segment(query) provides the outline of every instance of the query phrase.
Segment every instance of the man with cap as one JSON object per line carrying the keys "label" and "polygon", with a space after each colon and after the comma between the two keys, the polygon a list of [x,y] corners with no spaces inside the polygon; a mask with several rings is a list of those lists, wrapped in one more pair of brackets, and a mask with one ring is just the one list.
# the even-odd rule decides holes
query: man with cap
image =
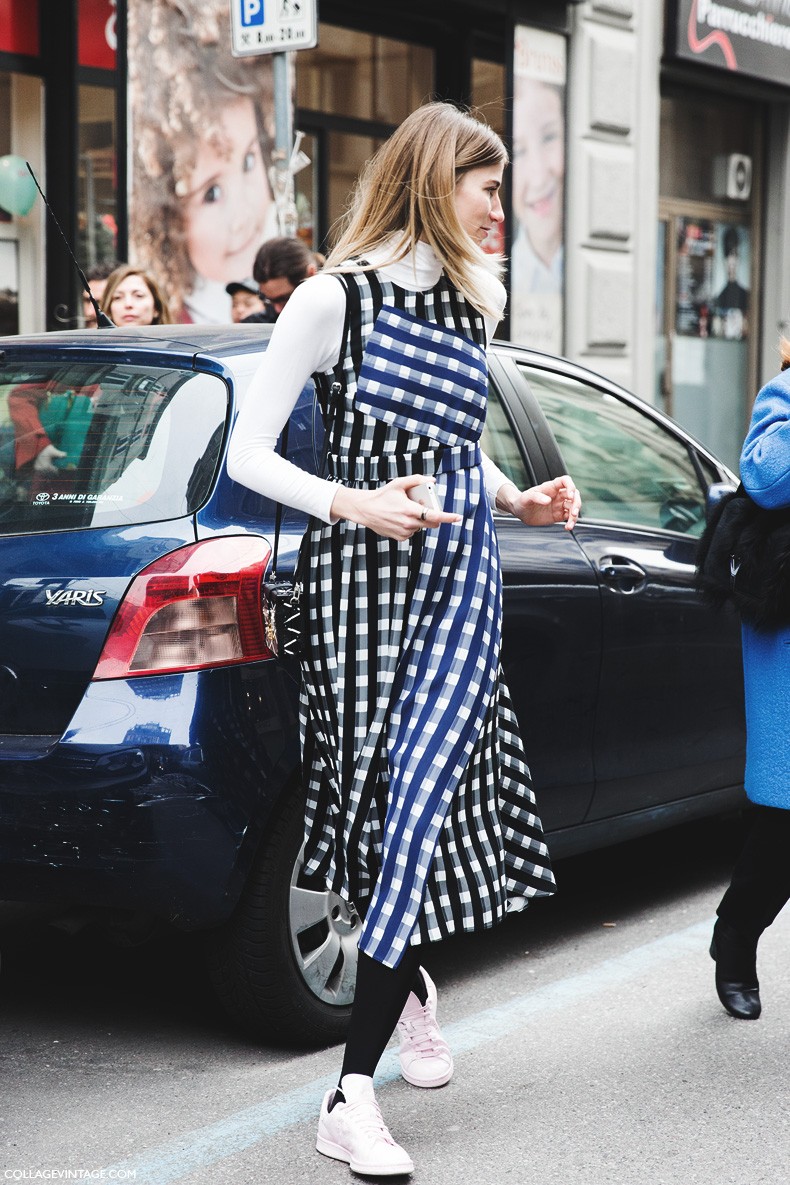
{"label": "man with cap", "polygon": [[265,305],[259,293],[258,283],[251,277],[243,280],[229,283],[226,287],[226,291],[232,298],[231,317],[232,323],[239,323],[252,314],[261,314],[265,312]]}

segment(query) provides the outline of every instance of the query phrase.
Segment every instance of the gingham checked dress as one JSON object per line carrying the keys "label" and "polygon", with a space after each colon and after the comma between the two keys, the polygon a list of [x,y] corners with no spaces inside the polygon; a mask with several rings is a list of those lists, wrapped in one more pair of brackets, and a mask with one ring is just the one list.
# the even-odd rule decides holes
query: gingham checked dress
{"label": "gingham checked dress", "polygon": [[485,420],[487,381],[484,319],[443,276],[430,292],[404,290],[373,271],[344,274],[348,303],[348,334],[342,365],[346,389],[332,398],[326,376],[319,377],[328,437],[328,477],[365,489],[414,472],[432,476],[444,509],[461,514],[461,522],[418,533],[406,541],[391,541],[351,521],[312,524],[306,537],[305,642],[301,720],[304,765],[308,786],[305,868],[355,904],[364,918],[359,949],[387,966],[396,966],[407,944],[427,942],[497,924],[509,906],[553,891],[554,882],[516,721],[500,669],[501,583],[497,546],[481,468],[479,440]]}

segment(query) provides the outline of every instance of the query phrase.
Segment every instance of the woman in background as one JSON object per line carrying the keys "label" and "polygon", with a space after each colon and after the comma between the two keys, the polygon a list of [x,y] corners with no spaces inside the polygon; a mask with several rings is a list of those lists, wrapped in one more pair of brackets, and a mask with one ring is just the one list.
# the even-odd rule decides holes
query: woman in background
{"label": "woman in background", "polygon": [[100,305],[116,326],[167,324],[173,323],[167,300],[153,276],[127,263],[115,269],[108,277]]}
{"label": "woman in background", "polygon": [[[716,963],[715,984],[721,1003],[730,1014],[739,1019],[757,1019],[762,1012],[755,958],[760,937],[790,898],[790,812],[790,626],[768,631],[742,624],[747,741],[745,788],[749,799],[756,804],[745,846],[735,865],[730,884],[718,908],[710,952]],[[749,496],[764,509],[790,508],[790,341],[781,341],[781,372],[758,393],[740,461],[741,482]]]}

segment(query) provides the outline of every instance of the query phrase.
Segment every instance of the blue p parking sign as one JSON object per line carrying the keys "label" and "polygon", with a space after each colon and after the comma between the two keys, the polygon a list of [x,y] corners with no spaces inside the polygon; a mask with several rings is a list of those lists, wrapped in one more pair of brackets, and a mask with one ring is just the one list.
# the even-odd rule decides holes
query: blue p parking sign
{"label": "blue p parking sign", "polygon": [[[284,52],[315,47],[318,43],[316,0],[225,0],[230,4],[231,18],[231,49],[235,56]],[[0,0],[1,10],[5,0]]]}
{"label": "blue p parking sign", "polygon": [[265,21],[264,4],[264,0],[237,0],[240,6],[241,20],[242,27],[247,28],[263,25]]}

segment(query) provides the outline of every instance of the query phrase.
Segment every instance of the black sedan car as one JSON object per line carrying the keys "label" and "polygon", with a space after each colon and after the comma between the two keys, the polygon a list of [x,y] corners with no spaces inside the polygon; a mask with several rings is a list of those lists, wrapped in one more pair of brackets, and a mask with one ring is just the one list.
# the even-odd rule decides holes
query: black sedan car
{"label": "black sedan car", "polygon": [[[265,326],[171,327],[5,339],[0,349],[0,900],[40,903],[55,917],[106,918],[119,925],[168,925],[205,933],[211,977],[222,1003],[252,1034],[310,1044],[341,1039],[353,992],[359,920],[351,904],[304,880],[300,859],[303,809],[297,727],[298,669],[270,654],[262,626],[259,588],[271,554],[274,505],[229,480],[224,465],[229,431],[269,332]],[[694,559],[710,488],[734,480],[727,468],[673,423],[611,382],[563,360],[496,343],[491,352],[491,392],[483,449],[522,487],[570,471],[584,496],[577,529],[529,528],[505,516],[496,516],[505,582],[504,664],[526,744],[550,848],[555,856],[583,851],[741,804],[744,748],[739,626],[733,616],[711,614],[694,589]],[[321,425],[308,390],[295,414],[289,453],[301,466],[316,467]],[[292,510],[284,515],[285,556],[293,563],[305,520]]]}

